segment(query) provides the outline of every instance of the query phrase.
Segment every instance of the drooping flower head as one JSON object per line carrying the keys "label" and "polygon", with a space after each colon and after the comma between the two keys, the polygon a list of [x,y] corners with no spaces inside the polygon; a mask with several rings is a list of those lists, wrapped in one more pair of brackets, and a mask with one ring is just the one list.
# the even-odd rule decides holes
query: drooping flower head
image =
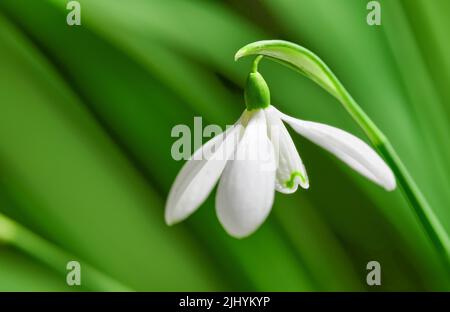
{"label": "drooping flower head", "polygon": [[179,172],[171,189],[166,203],[165,218],[168,225],[182,221],[190,215],[204,202],[218,182],[215,207],[219,221],[230,235],[240,239],[251,234],[262,224],[269,214],[273,204],[275,191],[287,194],[295,192],[299,186],[305,189],[309,188],[309,180],[301,158],[284,124],[287,123],[296,132],[330,152],[360,174],[389,191],[395,189],[396,183],[392,171],[375,151],[360,139],[347,132],[325,124],[297,119],[282,113],[270,104],[270,91],[264,79],[257,70],[257,65],[261,57],[258,57],[246,83],[245,94],[246,109],[237,122],[223,133],[213,138],[196,151]]}

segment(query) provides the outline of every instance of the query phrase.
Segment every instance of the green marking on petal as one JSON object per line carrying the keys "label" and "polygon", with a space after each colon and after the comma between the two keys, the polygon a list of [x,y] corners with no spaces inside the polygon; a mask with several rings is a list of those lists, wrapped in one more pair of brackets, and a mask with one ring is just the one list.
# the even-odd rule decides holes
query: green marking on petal
{"label": "green marking on petal", "polygon": [[284,183],[287,188],[293,189],[295,184],[295,178],[298,177],[299,177],[302,183],[307,183],[305,176],[303,176],[301,172],[297,171],[293,171],[295,172],[292,172],[290,178]]}

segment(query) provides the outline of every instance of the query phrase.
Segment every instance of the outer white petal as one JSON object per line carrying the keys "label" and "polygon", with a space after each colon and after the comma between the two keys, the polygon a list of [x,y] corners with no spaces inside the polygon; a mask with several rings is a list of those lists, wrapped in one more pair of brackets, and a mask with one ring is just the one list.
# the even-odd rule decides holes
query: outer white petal
{"label": "outer white petal", "polygon": [[[206,199],[214,187],[223,171],[228,160],[233,154],[241,136],[243,128],[238,120],[238,123],[223,133],[218,135],[210,140],[195,152],[182,168],[176,178],[170,190],[165,209],[165,221],[169,225],[182,221],[195,211]],[[204,155],[208,155],[207,159]]]}
{"label": "outer white petal", "polygon": [[293,193],[297,190],[299,184],[306,189],[310,186],[305,168],[289,133],[277,113],[273,111],[272,107],[268,107],[265,111],[267,120],[269,137],[274,147],[275,157],[277,166],[275,187],[277,191],[288,194]]}
{"label": "outer white petal", "polygon": [[259,109],[250,119],[243,136],[236,150],[235,156],[234,160],[230,160],[227,165],[219,183],[216,199],[216,210],[219,220],[227,232],[238,239],[249,235],[255,231],[264,221],[270,212],[273,203],[275,188],[275,158],[272,145],[267,136],[267,130],[264,112]]}
{"label": "outer white petal", "polygon": [[334,154],[356,171],[376,183],[380,185],[389,191],[395,189],[396,185],[395,178],[390,168],[376,152],[363,141],[355,136],[340,129],[324,124],[296,119],[277,111],[282,119],[291,125],[294,130],[308,139]]}

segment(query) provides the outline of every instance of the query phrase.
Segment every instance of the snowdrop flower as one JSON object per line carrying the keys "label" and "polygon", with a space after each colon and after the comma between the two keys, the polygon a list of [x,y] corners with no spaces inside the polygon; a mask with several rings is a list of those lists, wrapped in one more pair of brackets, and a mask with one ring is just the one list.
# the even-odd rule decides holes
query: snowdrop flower
{"label": "snowdrop flower", "polygon": [[249,74],[245,91],[246,110],[236,124],[223,133],[213,138],[196,151],[180,171],[170,191],[166,205],[165,214],[166,223],[170,225],[182,221],[194,212],[206,199],[218,182],[215,207],[219,221],[230,235],[237,238],[242,238],[251,234],[262,224],[269,214],[273,204],[275,191],[287,194],[295,192],[299,185],[306,190],[309,186],[309,180],[301,158],[284,124],[288,124],[296,132],[330,152],[360,174],[389,191],[396,187],[395,179],[391,170],[372,148],[358,138],[344,131],[328,125],[294,118],[283,113],[270,104],[270,92],[264,79],[255,69]]}

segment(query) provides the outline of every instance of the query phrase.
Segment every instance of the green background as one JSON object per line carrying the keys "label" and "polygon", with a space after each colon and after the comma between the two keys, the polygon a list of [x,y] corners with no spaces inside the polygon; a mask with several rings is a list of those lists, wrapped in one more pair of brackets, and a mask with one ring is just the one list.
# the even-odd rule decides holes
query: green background
{"label": "green background", "polygon": [[[450,290],[450,278],[439,262],[437,254],[399,189],[389,193],[359,176],[328,153],[293,133],[293,137],[310,177],[310,188],[291,195],[277,194],[271,216],[252,237],[240,241],[226,235],[215,215],[213,193],[202,207],[186,221],[170,228],[164,224],[164,205],[170,186],[183,163],[171,158],[171,129],[178,124],[193,125],[193,116],[202,116],[204,124],[232,125],[244,108],[242,88],[251,64],[251,58],[233,62],[234,53],[245,44],[262,39],[285,39],[299,44],[319,54],[394,145],[446,229],[450,232],[450,125],[450,43],[448,39],[450,0],[382,0],[382,26],[367,26],[367,0],[255,0],[209,1],[81,0],[81,26],[66,25],[66,0],[0,0],[0,226],[0,291],[22,290],[31,291],[114,290],[115,281],[132,290],[161,291],[202,291],[235,290],[279,291]],[[330,124],[366,139],[337,101],[309,80],[278,64],[263,60],[260,69],[271,89],[273,104],[286,113],[299,118]],[[66,286],[66,262],[73,259],[81,262],[82,287]],[[381,262],[383,286],[366,286],[366,263],[372,260]],[[15,220],[18,230],[8,230],[5,220]]]}

